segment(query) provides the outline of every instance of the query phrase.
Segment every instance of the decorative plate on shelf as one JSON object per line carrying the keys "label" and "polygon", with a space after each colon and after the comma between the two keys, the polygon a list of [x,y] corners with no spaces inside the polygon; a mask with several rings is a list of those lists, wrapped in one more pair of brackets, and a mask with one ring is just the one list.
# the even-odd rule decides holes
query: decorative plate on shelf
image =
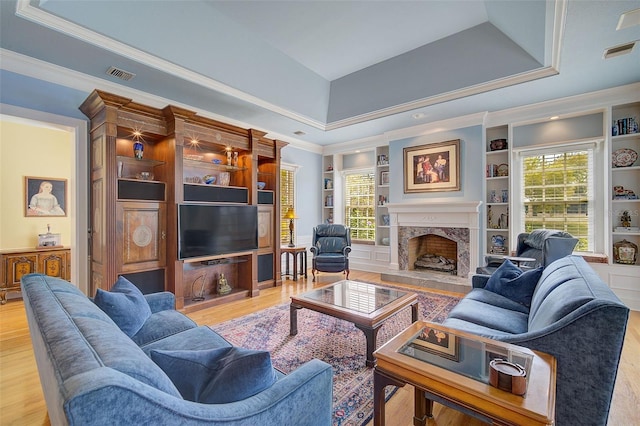
{"label": "decorative plate on shelf", "polygon": [[505,163],[498,165],[497,170],[497,176],[501,177],[508,176],[509,172],[509,165]]}
{"label": "decorative plate on shelf", "polygon": [[617,150],[612,153],[612,160],[613,166],[618,167],[627,167],[632,165],[638,158],[637,152],[631,149],[627,148],[622,148]]}

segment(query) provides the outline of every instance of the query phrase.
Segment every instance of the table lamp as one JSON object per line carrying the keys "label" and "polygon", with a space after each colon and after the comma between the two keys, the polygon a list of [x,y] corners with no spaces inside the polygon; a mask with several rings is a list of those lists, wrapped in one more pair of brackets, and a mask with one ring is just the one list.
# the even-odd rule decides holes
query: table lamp
{"label": "table lamp", "polygon": [[290,207],[287,211],[284,216],[285,219],[289,219],[289,226],[290,240],[288,246],[289,247],[294,247],[295,245],[293,242],[294,223],[294,219],[297,219],[297,217],[293,208],[294,207]]}

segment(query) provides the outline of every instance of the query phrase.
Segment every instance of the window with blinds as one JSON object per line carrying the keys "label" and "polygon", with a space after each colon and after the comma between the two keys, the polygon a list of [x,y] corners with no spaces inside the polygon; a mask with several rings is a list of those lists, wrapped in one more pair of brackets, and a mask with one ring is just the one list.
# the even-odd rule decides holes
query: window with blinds
{"label": "window with blinds", "polygon": [[352,240],[357,241],[375,242],[375,175],[373,171],[361,172],[347,173],[344,178],[345,184],[345,224],[350,228]]}
{"label": "window with blinds", "polygon": [[564,152],[539,153],[533,154],[522,153],[522,195],[525,232],[529,232],[535,229],[555,229],[567,232],[580,240],[575,251],[589,252],[593,250],[594,227],[593,216],[594,187],[593,180],[593,149],[578,149],[574,147]]}
{"label": "window with blinds", "polygon": [[[295,170],[289,169],[281,168],[280,173],[280,206],[281,214],[283,217],[290,207],[295,209],[294,197],[295,193]],[[280,229],[280,240],[283,245],[289,244],[289,220],[281,218]]]}

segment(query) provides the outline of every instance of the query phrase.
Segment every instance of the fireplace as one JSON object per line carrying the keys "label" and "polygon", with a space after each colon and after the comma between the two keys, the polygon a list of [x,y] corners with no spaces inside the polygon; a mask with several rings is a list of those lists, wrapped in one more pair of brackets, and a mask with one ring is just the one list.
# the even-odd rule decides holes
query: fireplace
{"label": "fireplace", "polygon": [[469,252],[470,238],[470,233],[468,228],[414,226],[399,226],[397,230],[398,240],[398,262],[399,270],[409,270],[420,271],[422,268],[414,268],[418,255],[427,254],[434,254],[453,261],[456,267],[454,271],[445,271],[447,266],[443,265],[438,272],[444,272],[464,278],[469,275],[470,256]]}
{"label": "fireplace", "polygon": [[[390,236],[391,258],[390,269],[416,274],[424,274],[430,278],[438,280],[438,276],[454,276],[458,283],[468,286],[470,273],[476,269],[479,259],[479,213],[480,201],[443,201],[443,202],[388,204],[390,217],[391,231]],[[428,262],[440,263],[439,270],[415,268],[415,264],[419,256],[424,254],[434,255],[438,258],[427,258]],[[449,259],[454,266],[449,266]]]}
{"label": "fireplace", "polygon": [[457,275],[457,242],[451,239],[432,233],[411,238],[408,242],[408,262],[407,266],[409,270],[425,270],[454,275]]}

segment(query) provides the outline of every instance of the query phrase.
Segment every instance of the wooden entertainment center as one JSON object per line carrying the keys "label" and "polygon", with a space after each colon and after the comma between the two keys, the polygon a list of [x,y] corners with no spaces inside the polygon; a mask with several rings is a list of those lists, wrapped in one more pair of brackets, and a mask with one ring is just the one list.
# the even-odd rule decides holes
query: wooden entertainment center
{"label": "wooden entertainment center", "polygon": [[[127,98],[95,90],[79,108],[90,120],[90,254],[91,296],[99,288],[109,290],[120,275],[127,277],[145,292],[166,290],[175,293],[177,308],[188,312],[259,294],[260,289],[281,284],[279,227],[281,215],[279,204],[280,158],[285,142],[267,139],[264,132],[253,129],[245,129],[199,116],[195,112],[170,105],[160,109],[139,104]],[[258,206],[258,249],[215,256],[199,257],[181,260],[178,254],[178,205],[185,203],[210,205],[217,204]],[[233,289],[229,294],[217,294],[217,283],[222,273]],[[142,143],[143,153],[134,154],[134,142]],[[200,289],[204,289],[204,300],[193,300]],[[264,188],[258,190],[258,182],[264,182]]]}

